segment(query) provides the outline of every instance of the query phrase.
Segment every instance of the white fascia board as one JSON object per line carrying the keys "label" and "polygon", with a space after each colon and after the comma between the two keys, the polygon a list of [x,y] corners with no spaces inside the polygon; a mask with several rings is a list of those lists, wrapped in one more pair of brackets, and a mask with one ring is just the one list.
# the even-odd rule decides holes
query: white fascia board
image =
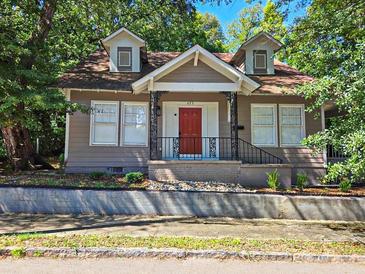
{"label": "white fascia board", "polygon": [[121,28],[107,37],[102,40],[103,43],[105,43],[112,39],[119,34],[124,31],[124,32],[128,33],[128,34],[136,39],[140,42],[144,44],[145,42],[145,41],[135,34],[130,31],[124,27]]}
{"label": "white fascia board", "polygon": [[154,83],[154,90],[167,90],[171,92],[220,92],[225,91],[230,92],[234,92],[238,90],[238,84],[236,83],[181,83],[161,82],[158,82]]}

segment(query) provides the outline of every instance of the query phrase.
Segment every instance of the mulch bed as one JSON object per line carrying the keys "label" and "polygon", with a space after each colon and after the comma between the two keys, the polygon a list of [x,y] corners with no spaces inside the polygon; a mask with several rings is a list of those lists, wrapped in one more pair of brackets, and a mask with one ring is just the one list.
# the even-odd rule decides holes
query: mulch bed
{"label": "mulch bed", "polygon": [[59,188],[84,189],[104,189],[127,190],[173,191],[186,191],[223,192],[246,193],[293,195],[337,196],[356,197],[365,197],[365,185],[354,186],[347,192],[340,191],[338,187],[320,186],[306,187],[303,192],[294,187],[288,190],[273,190],[269,188],[253,189],[247,188],[238,184],[229,184],[213,182],[162,182],[147,180],[137,183],[128,183],[122,175],[105,175],[95,178],[92,176],[84,174],[64,174],[57,172],[24,172],[22,173],[7,175],[0,175],[0,187],[17,187],[15,186],[28,187]]}

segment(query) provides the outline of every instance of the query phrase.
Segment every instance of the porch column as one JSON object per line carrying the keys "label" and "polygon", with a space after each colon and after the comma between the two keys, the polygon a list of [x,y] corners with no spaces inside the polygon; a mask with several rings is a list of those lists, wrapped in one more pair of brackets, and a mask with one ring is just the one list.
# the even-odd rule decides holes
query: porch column
{"label": "porch column", "polygon": [[238,160],[239,156],[239,149],[238,144],[239,146],[238,139],[238,119],[237,98],[237,92],[233,92],[229,93],[230,114],[230,121],[231,141],[231,148],[232,160]]}
{"label": "porch column", "polygon": [[150,159],[153,160],[157,160],[158,156],[158,144],[157,140],[158,132],[158,125],[157,120],[158,118],[157,113],[158,103],[160,95],[160,91],[150,91],[150,116],[149,114],[150,120],[150,127],[149,125],[150,133]]}

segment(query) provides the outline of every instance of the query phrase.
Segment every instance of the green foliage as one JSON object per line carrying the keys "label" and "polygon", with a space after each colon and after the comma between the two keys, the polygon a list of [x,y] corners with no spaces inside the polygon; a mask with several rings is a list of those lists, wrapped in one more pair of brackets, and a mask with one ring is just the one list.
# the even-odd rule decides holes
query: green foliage
{"label": "green foliage", "polygon": [[128,183],[131,184],[135,183],[139,183],[143,181],[144,177],[143,173],[139,172],[130,172],[126,174],[125,177]]}
{"label": "green foliage", "polygon": [[47,155],[61,153],[64,146],[64,118],[66,111],[86,110],[79,105],[65,102],[64,96],[58,89],[54,88],[58,77],[68,69],[73,67],[100,46],[99,41],[121,27],[125,26],[146,40],[148,49],[155,51],[183,51],[197,43],[201,44],[211,50],[221,50],[222,46],[220,40],[223,36],[219,23],[214,16],[206,15],[199,15],[194,8],[195,1],[179,0],[175,1],[165,0],[159,2],[142,0],[128,1],[111,0],[107,1],[94,0],[34,1],[24,1],[2,0],[0,7],[0,29],[5,31],[0,31],[0,128],[8,128],[21,127],[29,131],[33,142],[39,136],[41,145],[41,154]]}
{"label": "green foliage", "polygon": [[307,185],[308,183],[308,178],[307,174],[303,173],[297,173],[296,180],[296,185],[302,192]]}
{"label": "green foliage", "polygon": [[3,159],[5,159],[7,155],[5,147],[1,134],[0,135],[0,160]]}
{"label": "green foliage", "polygon": [[14,249],[13,249],[10,251],[11,255],[12,256],[16,258],[20,258],[25,257],[26,253],[26,250],[23,248],[16,248]]}
{"label": "green foliage", "polygon": [[[287,34],[287,29],[284,24],[284,16],[277,5],[271,1],[267,1],[266,5],[263,7],[259,2],[253,5],[245,8],[240,12],[239,19],[235,20],[228,26],[229,42],[228,46],[229,50],[234,52],[238,49],[241,44],[253,36],[262,31],[268,32],[272,35],[277,39],[282,41],[286,38]],[[278,56],[279,59],[282,59],[282,56]]]}
{"label": "green foliage", "polygon": [[352,185],[351,181],[347,178],[342,178],[339,184],[339,187],[342,192],[347,192],[351,189]]}
{"label": "green foliage", "polygon": [[279,177],[280,177],[279,173],[277,169],[274,170],[274,171],[266,173],[267,175],[267,183],[270,188],[274,190],[277,190],[279,188],[280,184]]}
{"label": "green foliage", "polygon": [[333,145],[335,149],[344,153],[349,158],[344,162],[329,165],[328,172],[324,179],[325,182],[334,182],[343,177],[348,177],[352,183],[365,180],[365,60],[364,56],[365,48],[365,23],[363,15],[365,11],[365,5],[363,1],[334,1],[314,0],[308,9],[306,16],[299,20],[292,30],[287,48],[288,62],[302,71],[312,75],[316,77],[316,81],[303,86],[297,91],[309,101],[313,102],[307,110],[315,112],[326,102],[333,102],[338,110],[339,116],[331,118],[329,126],[326,130],[308,137],[303,143],[317,153],[321,153],[329,145]]}
{"label": "green foliage", "polygon": [[93,180],[98,180],[107,175],[106,174],[105,172],[95,171],[93,173],[92,171],[89,175],[89,177]]}

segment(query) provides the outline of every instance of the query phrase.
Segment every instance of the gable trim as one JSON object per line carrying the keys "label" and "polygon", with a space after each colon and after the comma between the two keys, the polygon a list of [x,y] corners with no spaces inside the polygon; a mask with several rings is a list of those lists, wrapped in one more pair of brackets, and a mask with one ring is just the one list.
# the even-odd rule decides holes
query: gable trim
{"label": "gable trim", "polygon": [[128,33],[131,36],[136,39],[140,42],[144,44],[145,42],[145,41],[135,34],[124,27],[121,28],[108,36],[106,38],[102,39],[102,43],[105,43],[112,39],[121,33],[124,32]]}
{"label": "gable trim", "polygon": [[[211,53],[200,46],[196,45],[191,48],[180,55],[174,59],[165,64],[159,68],[146,75],[132,84],[133,93],[137,94],[142,92],[146,87],[147,83],[150,79],[157,80],[170,72],[191,60],[196,58],[194,57],[199,54],[199,58],[206,64],[233,81],[239,83],[245,82],[248,90],[252,91],[258,88],[260,85],[245,75],[228,64],[221,60]],[[153,89],[148,90],[152,90],[156,89],[156,85],[151,85],[150,83],[149,87],[153,86]],[[237,85],[238,89],[235,91],[240,91],[241,85]],[[217,70],[212,66],[216,66],[218,69],[222,69],[222,71]],[[227,77],[229,73],[229,77]]]}

